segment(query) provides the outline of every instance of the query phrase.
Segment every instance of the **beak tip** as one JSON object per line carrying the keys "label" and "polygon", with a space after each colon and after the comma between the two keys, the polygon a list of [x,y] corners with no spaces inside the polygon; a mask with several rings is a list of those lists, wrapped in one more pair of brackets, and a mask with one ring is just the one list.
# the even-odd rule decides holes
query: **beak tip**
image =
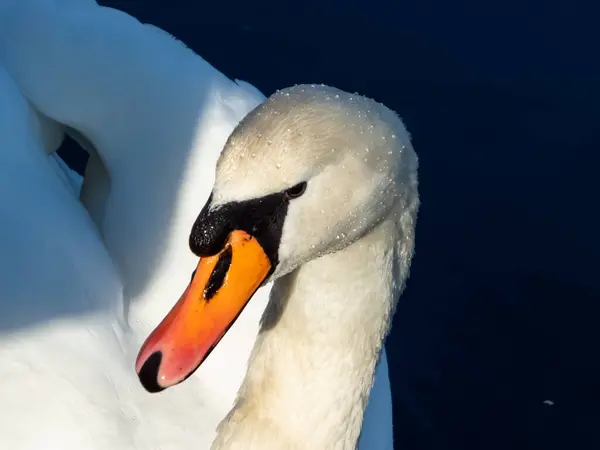
{"label": "beak tip", "polygon": [[167,389],[159,384],[158,379],[159,371],[162,359],[162,353],[159,351],[154,351],[146,360],[138,371],[138,375],[141,385],[150,393],[157,393]]}

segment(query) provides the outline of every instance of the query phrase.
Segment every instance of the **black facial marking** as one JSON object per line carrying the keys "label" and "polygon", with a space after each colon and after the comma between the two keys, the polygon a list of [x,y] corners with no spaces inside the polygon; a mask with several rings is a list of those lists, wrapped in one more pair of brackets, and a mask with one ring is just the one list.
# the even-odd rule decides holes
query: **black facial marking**
{"label": "black facial marking", "polygon": [[226,240],[229,234],[233,229],[233,223],[236,219],[236,211],[228,205],[225,205],[212,210],[210,208],[212,201],[212,194],[211,194],[195,222],[190,235],[189,244],[190,248],[194,254],[201,257],[214,255],[223,249]]}
{"label": "black facial marking", "polygon": [[200,257],[211,256],[222,250],[229,234],[234,230],[242,230],[256,238],[270,260],[273,272],[278,262],[278,250],[289,203],[294,198],[303,194],[307,184],[303,182],[287,190],[277,193],[258,198],[240,202],[233,202],[211,208],[212,194],[193,225],[189,241],[192,252]]}
{"label": "black facial marking", "polygon": [[210,300],[222,286],[232,261],[232,249],[229,244],[220,256],[210,277],[204,292],[204,297],[206,300]]}

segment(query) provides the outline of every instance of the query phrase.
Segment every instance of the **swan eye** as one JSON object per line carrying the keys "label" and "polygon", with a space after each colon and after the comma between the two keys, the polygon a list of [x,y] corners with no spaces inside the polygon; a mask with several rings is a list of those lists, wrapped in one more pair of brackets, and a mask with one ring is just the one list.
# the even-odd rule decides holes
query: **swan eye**
{"label": "swan eye", "polygon": [[291,199],[293,199],[299,197],[304,194],[305,190],[306,190],[307,184],[306,182],[302,182],[286,190],[285,193],[286,198]]}

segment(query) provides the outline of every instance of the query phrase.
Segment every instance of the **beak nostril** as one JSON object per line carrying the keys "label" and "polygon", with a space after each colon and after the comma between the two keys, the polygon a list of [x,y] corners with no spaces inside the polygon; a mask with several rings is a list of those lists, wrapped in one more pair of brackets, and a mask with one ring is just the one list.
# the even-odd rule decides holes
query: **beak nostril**
{"label": "beak nostril", "polygon": [[158,374],[162,358],[162,352],[157,351],[152,353],[142,366],[138,374],[139,379],[142,385],[148,392],[153,393],[160,392],[165,389],[158,384]]}

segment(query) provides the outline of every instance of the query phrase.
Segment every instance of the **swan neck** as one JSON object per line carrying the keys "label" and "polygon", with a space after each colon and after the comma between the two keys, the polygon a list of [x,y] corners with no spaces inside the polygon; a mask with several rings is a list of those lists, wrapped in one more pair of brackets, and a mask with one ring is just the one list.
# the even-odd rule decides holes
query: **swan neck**
{"label": "swan neck", "polygon": [[364,412],[373,382],[374,372],[388,327],[396,296],[393,271],[394,263],[394,225],[386,222],[374,230],[371,234],[340,251],[309,262],[293,273],[278,280],[273,288],[269,305],[263,317],[262,328],[252,354],[248,371],[234,408],[222,424],[212,450],[240,448],[250,449],[303,448],[354,449],[361,430]]}

